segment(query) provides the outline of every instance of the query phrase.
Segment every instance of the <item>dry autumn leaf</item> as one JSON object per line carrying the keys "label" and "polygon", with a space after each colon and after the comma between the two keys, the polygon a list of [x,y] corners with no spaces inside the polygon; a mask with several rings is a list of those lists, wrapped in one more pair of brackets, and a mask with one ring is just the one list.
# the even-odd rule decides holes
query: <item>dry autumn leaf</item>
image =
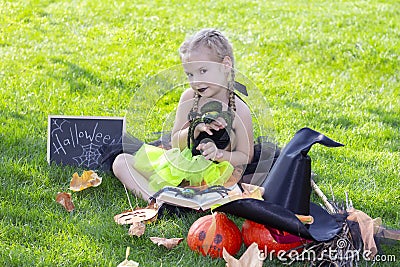
{"label": "dry autumn leaf", "polygon": [[184,240],[182,239],[184,238],[169,238],[171,239],[156,237],[150,237],[150,239],[153,243],[158,245],[158,246],[162,245],[168,249],[171,249],[175,247]]}
{"label": "dry autumn leaf", "polygon": [[91,170],[87,171],[84,171],[80,177],[76,172],[74,173],[70,183],[70,187],[69,189],[75,192],[83,190],[90,187],[96,187],[100,185],[102,181],[102,178],[97,175],[98,174]]}
{"label": "dry autumn leaf", "polygon": [[128,234],[131,236],[137,236],[139,237],[143,235],[145,231],[146,227],[144,223],[142,222],[134,222],[130,227],[128,231]]}
{"label": "dry autumn leaf", "polygon": [[255,185],[243,183],[241,185],[244,191],[243,194],[243,198],[251,198],[263,200],[264,188]]}
{"label": "dry autumn leaf", "polygon": [[240,258],[239,260],[230,255],[223,247],[223,257],[226,262],[226,267],[250,267],[248,266],[257,267],[262,267],[265,256],[261,254],[259,249],[257,243],[252,243],[243,254]]}
{"label": "dry autumn leaf", "polygon": [[205,234],[204,240],[202,246],[203,250],[206,255],[208,254],[208,252],[212,246],[212,244],[213,244],[217,226],[216,217],[217,213],[213,213],[212,216],[212,221],[210,225]]}
{"label": "dry autumn leaf", "polygon": [[[149,219],[144,221],[146,223],[151,223],[156,221],[158,217],[158,213],[159,205],[154,201],[156,200],[152,201],[151,201],[147,207],[144,209],[152,209],[156,211],[156,215],[153,217]],[[140,208],[136,208],[138,209],[134,209],[137,210],[142,209]]]}
{"label": "dry autumn leaf", "polygon": [[146,209],[139,209],[132,211],[127,211],[120,214],[115,215],[114,217],[114,221],[119,224],[123,225],[128,224],[132,224],[137,222],[141,222],[150,220],[156,216],[158,212],[158,210],[150,209],[144,208]]}
{"label": "dry autumn leaf", "polygon": [[65,209],[69,212],[73,211],[74,209],[75,208],[71,198],[71,194],[69,193],[63,192],[59,192],[56,197],[56,202],[60,203]]}
{"label": "dry autumn leaf", "polygon": [[136,262],[131,260],[124,260],[124,261],[120,263],[117,267],[137,267],[140,265]]}
{"label": "dry autumn leaf", "polygon": [[[154,199],[149,203],[150,204],[146,207],[144,208],[148,209],[151,209],[158,210],[159,206]],[[138,209],[140,209],[139,207]]]}
{"label": "dry autumn leaf", "polygon": [[128,257],[130,253],[130,247],[127,247],[126,252],[126,256],[124,261],[117,265],[119,266],[116,267],[138,267],[139,265],[140,264],[136,262],[131,260],[128,260]]}

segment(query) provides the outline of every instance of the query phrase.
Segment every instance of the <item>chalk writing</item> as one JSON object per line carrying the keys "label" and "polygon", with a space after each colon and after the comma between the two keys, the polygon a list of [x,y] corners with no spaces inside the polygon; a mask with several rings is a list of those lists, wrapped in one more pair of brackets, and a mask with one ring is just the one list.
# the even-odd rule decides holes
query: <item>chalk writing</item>
{"label": "chalk writing", "polygon": [[99,160],[101,156],[100,148],[105,145],[109,145],[121,143],[125,120],[122,118],[96,117],[77,117],[49,116],[48,156],[48,162],[53,161],[60,163],[75,165],[91,168],[95,168],[100,164]]}

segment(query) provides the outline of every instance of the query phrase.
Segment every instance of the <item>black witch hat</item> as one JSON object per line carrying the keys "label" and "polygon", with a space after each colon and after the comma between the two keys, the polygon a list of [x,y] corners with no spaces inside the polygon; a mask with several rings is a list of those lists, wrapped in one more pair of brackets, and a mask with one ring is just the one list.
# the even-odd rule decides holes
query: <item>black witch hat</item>
{"label": "black witch hat", "polygon": [[[220,206],[214,210],[232,214],[264,225],[268,228],[272,228],[289,233],[295,236],[311,240],[320,241],[328,241],[341,231],[345,216],[340,217],[332,215],[318,205],[310,202],[311,188],[311,158],[307,155],[312,145],[318,143],[330,147],[338,147],[343,145],[334,141],[320,133],[308,128],[303,128],[297,132],[290,142],[285,146],[271,170],[267,178],[261,186],[265,189],[263,196],[264,200],[252,199],[239,199]],[[311,215],[315,221],[311,224],[305,225],[300,221],[296,215]],[[274,235],[275,239],[279,242],[283,243],[292,242],[287,240],[282,236],[281,240]]]}

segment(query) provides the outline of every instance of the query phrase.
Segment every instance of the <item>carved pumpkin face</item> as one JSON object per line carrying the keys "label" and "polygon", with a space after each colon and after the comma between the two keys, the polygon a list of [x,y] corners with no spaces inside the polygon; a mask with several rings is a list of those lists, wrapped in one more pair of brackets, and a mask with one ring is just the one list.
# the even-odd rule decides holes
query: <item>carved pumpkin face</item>
{"label": "carved pumpkin face", "polygon": [[197,251],[204,255],[208,255],[214,258],[222,257],[223,248],[225,248],[229,254],[233,255],[237,253],[240,249],[242,241],[241,237],[241,233],[238,227],[223,213],[215,213],[212,215],[207,215],[200,218],[192,224],[188,232],[187,241],[189,246],[193,251]]}
{"label": "carved pumpkin face", "polygon": [[245,220],[242,226],[242,235],[244,243],[246,247],[250,246],[253,242],[257,243],[260,250],[269,252],[273,252],[274,255],[281,251],[287,251],[294,248],[298,247],[304,244],[305,240],[301,242],[302,241],[284,244],[282,243],[277,243],[273,237],[270,232],[264,225],[254,222],[250,220]]}

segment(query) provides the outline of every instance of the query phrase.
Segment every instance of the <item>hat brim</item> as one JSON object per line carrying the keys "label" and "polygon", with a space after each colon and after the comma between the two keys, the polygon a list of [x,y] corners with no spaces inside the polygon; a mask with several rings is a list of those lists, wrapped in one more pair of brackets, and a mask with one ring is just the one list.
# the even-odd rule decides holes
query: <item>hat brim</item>
{"label": "hat brim", "polygon": [[343,221],[339,220],[325,211],[324,209],[314,203],[310,203],[310,215],[314,217],[314,222],[309,225],[304,225],[296,216],[293,212],[279,205],[266,201],[248,198],[249,199],[239,199],[222,205],[213,210],[223,212],[247,219],[263,225],[287,232],[296,236],[307,239],[321,242],[330,240],[341,231]]}

